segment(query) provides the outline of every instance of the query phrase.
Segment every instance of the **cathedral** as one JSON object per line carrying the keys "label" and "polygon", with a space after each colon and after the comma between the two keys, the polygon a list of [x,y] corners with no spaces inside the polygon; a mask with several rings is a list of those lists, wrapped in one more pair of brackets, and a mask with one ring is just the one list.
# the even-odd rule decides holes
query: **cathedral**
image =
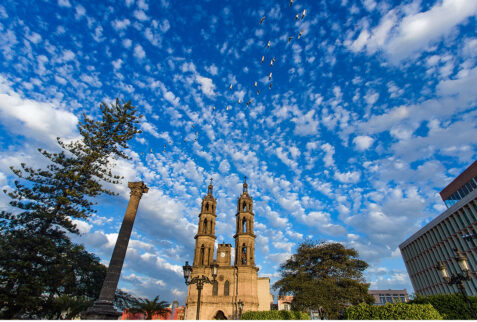
{"label": "cathedral", "polygon": [[[243,192],[238,199],[236,218],[235,246],[234,263],[231,262],[232,245],[224,243],[218,245],[216,260],[218,265],[216,283],[212,284],[204,284],[200,299],[200,319],[204,320],[221,319],[239,319],[239,315],[248,311],[268,311],[273,301],[273,297],[270,292],[270,279],[266,277],[258,277],[259,268],[255,266],[255,235],[253,229],[254,223],[253,202],[252,198],[248,193],[248,185],[244,179]],[[195,247],[191,278],[204,275],[212,279],[211,266],[214,262],[215,246],[216,200],[213,195],[213,186],[211,181],[207,194],[202,201]],[[196,315],[198,295],[197,285],[189,284],[186,306],[185,319],[192,320],[196,319]]]}

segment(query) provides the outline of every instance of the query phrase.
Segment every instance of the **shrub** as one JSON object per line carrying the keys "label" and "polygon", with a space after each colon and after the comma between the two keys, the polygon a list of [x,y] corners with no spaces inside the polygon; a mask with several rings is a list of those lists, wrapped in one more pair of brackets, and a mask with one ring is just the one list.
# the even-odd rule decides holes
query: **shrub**
{"label": "shrub", "polygon": [[[430,304],[441,314],[444,319],[455,320],[460,320],[473,319],[468,305],[460,294],[442,294],[440,295],[419,296],[408,303],[423,304]],[[468,298],[472,303],[475,311],[477,312],[477,297],[473,296]]]}
{"label": "shrub", "polygon": [[356,306],[349,307],[345,310],[344,319],[353,320],[442,320],[442,317],[437,310],[433,308],[431,304],[418,304],[398,303],[394,304],[388,303],[383,306],[370,305],[362,303]]}
{"label": "shrub", "polygon": [[309,320],[310,318],[307,313],[296,311],[274,310],[272,311],[250,311],[245,313],[241,315],[241,320]]}

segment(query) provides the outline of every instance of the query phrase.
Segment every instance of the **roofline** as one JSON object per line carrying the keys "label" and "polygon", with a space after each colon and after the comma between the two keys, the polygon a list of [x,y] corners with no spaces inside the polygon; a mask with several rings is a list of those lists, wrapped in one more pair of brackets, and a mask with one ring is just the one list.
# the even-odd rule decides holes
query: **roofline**
{"label": "roofline", "polygon": [[474,199],[477,199],[477,189],[470,192],[469,194],[442,213],[427,224],[402,243],[399,246],[400,250],[407,246],[414,241],[423,235],[428,231],[437,225],[458,210],[467,204]]}
{"label": "roofline", "polygon": [[460,188],[466,183],[474,177],[477,176],[477,160],[476,160],[469,166],[451,182],[439,193],[443,201],[447,199]]}

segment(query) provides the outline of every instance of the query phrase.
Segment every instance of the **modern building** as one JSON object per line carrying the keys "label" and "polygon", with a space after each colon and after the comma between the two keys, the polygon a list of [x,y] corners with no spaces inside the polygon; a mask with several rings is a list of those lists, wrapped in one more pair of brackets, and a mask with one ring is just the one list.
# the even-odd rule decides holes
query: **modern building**
{"label": "modern building", "polygon": [[[416,294],[426,295],[458,292],[456,286],[445,284],[435,266],[442,261],[452,275],[461,272],[456,260],[456,250],[462,251],[468,260],[471,271],[477,271],[477,240],[471,238],[464,241],[463,236],[468,234],[472,235],[477,233],[477,161],[476,161],[440,192],[441,197],[448,209],[419,230],[399,246],[402,255],[411,281]],[[467,294],[477,296],[477,280],[476,275],[472,273],[472,280],[465,282]]]}
{"label": "modern building", "polygon": [[[204,284],[201,294],[200,303],[200,319],[238,319],[239,315],[248,311],[269,310],[274,299],[270,291],[270,279],[266,277],[258,277],[259,268],[255,264],[255,243],[253,202],[252,198],[248,193],[248,185],[244,181],[243,192],[238,199],[237,204],[235,240],[235,253],[233,266],[231,261],[232,245],[224,243],[218,245],[216,261],[218,265],[217,280],[215,284]],[[212,183],[208,187],[208,194],[203,198],[199,218],[198,232],[195,237],[196,241],[193,265],[190,280],[196,276],[206,276],[212,280],[211,264],[213,264],[214,256],[216,213],[216,200],[213,196],[213,188]],[[196,284],[190,284],[187,297],[185,319],[190,320],[196,319],[198,292]],[[239,302],[243,303],[243,310],[239,311]]]}
{"label": "modern building", "polygon": [[386,290],[368,290],[368,293],[374,297],[375,301],[374,305],[383,305],[387,303],[389,303],[408,302],[409,300],[408,294],[406,289],[400,290],[393,290],[390,289]]}

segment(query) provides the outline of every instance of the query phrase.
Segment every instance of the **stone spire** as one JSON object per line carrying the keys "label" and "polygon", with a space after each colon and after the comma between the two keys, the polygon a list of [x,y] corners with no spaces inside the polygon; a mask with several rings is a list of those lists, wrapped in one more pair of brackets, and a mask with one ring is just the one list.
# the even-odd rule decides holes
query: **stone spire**
{"label": "stone spire", "polygon": [[137,212],[140,200],[143,194],[148,192],[148,187],[142,182],[129,182],[127,186],[131,189],[130,198],[126,211],[113,252],[105,279],[102,286],[99,298],[94,304],[85,314],[84,318],[89,319],[97,319],[101,320],[108,319],[117,319],[122,313],[115,311],[113,304],[114,296],[120,276],[127,249],[130,237]]}
{"label": "stone spire", "polygon": [[245,175],[243,186],[243,192],[238,199],[237,203],[236,226],[236,234],[234,235],[235,241],[235,265],[240,266],[248,266],[255,267],[255,260],[254,256],[255,246],[255,236],[253,232],[254,221],[253,204],[253,199],[248,193],[248,185],[246,181],[247,177]]}

